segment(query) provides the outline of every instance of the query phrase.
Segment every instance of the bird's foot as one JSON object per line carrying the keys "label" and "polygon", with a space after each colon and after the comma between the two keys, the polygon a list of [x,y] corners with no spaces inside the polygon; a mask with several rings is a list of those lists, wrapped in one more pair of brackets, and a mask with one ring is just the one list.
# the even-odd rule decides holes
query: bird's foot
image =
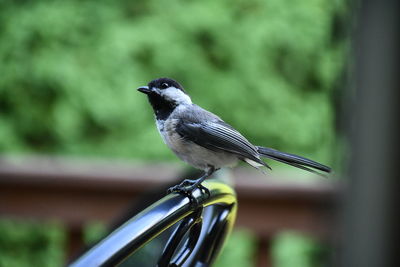
{"label": "bird's foot", "polygon": [[186,179],[184,181],[179,184],[172,187],[167,190],[167,193],[171,193],[175,192],[181,194],[182,194],[188,197],[191,203],[198,204],[198,203],[197,199],[193,196],[193,192],[197,189],[200,189],[201,192],[206,194],[208,199],[209,196],[210,198],[210,193],[209,189],[202,185],[200,179],[196,180],[192,180]]}

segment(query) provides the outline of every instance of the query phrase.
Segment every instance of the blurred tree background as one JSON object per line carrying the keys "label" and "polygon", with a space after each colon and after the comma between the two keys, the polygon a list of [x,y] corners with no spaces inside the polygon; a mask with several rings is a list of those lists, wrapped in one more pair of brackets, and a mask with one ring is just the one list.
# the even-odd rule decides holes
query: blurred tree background
{"label": "blurred tree background", "polygon": [[151,110],[144,96],[136,92],[136,88],[155,78],[165,76],[178,79],[189,92],[196,103],[218,114],[245,134],[251,141],[284,150],[307,155],[326,163],[332,163],[335,146],[335,120],[334,99],[336,83],[342,72],[345,42],[342,37],[339,20],[345,10],[343,1],[310,0],[304,1],[255,0],[217,1],[96,1],[0,1],[0,150],[4,153],[50,153],[68,155],[89,155],[159,160],[176,159],[163,144],[155,128]]}
{"label": "blurred tree background", "polygon": [[243,133],[252,142],[307,156],[328,164],[334,164],[338,145],[336,133],[335,105],[343,72],[347,44],[345,18],[348,7],[346,0],[290,0],[225,0],[183,1],[179,0],[59,1],[50,0],[30,1],[0,1],[0,154],[34,154],[38,153],[77,156],[118,157],[145,161],[178,160],[163,144],[154,125],[152,111],[144,96],[135,91],[138,86],[147,84],[152,79],[165,76],[178,80],[190,94],[195,103],[216,113]]}

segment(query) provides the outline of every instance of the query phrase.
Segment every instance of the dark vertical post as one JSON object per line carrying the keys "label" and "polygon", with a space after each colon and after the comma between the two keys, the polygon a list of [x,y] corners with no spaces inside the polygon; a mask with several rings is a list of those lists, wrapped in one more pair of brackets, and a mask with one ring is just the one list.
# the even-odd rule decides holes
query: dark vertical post
{"label": "dark vertical post", "polygon": [[350,184],[347,194],[345,210],[343,252],[341,266],[346,267],[367,267],[400,266],[398,260],[399,256],[395,251],[398,247],[399,241],[398,236],[400,208],[398,198],[400,191],[400,167],[399,143],[400,137],[399,116],[400,112],[399,97],[400,91],[399,84],[400,70],[399,66],[400,0],[390,0],[374,1],[361,1],[361,7],[357,19],[357,31],[354,48],[356,57],[355,67],[356,81],[356,95],[352,103],[355,113],[352,122],[352,129],[350,138],[352,151],[349,176]]}
{"label": "dark vertical post", "polygon": [[82,226],[78,228],[69,226],[67,226],[66,232],[67,238],[66,251],[67,249],[66,261],[69,262],[76,258],[82,252],[84,248],[83,231],[83,225],[80,225]]}
{"label": "dark vertical post", "polygon": [[266,238],[265,236],[261,236],[257,241],[256,256],[256,262],[255,266],[260,267],[270,267],[272,266],[271,253],[271,246],[272,238]]}

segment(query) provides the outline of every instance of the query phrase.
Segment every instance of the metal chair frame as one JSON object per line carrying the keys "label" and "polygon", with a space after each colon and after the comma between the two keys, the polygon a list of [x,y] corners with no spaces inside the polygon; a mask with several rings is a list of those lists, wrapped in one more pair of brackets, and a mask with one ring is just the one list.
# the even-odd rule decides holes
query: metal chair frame
{"label": "metal chair frame", "polygon": [[236,216],[237,204],[236,194],[230,186],[214,180],[209,180],[202,183],[211,191],[209,196],[199,189],[193,192],[194,201],[190,202],[188,197],[174,193],[166,196],[153,204],[129,220],[106,237],[70,265],[72,267],[113,266],[120,264],[128,257],[163,232],[180,223],[170,237],[158,262],[158,266],[209,266],[214,261],[226,239],[233,227]]}

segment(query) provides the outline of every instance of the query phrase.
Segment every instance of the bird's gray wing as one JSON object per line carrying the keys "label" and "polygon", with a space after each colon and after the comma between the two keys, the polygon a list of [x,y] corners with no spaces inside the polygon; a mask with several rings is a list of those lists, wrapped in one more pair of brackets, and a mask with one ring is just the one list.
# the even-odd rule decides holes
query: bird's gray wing
{"label": "bird's gray wing", "polygon": [[252,144],[236,130],[228,124],[222,121],[204,122],[203,123],[184,120],[180,120],[177,124],[176,129],[179,135],[186,140],[191,141],[201,146],[214,151],[224,151],[236,154],[241,160],[249,159],[265,166],[267,166],[260,158],[256,147]]}

